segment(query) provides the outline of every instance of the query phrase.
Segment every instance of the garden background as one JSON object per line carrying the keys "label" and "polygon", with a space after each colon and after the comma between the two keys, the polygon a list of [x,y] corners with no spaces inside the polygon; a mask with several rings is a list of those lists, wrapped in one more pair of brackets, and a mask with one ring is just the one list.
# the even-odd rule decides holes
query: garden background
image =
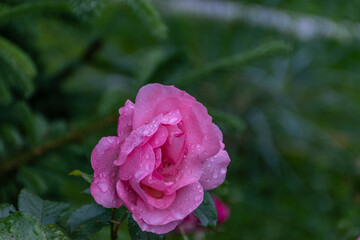
{"label": "garden background", "polygon": [[[274,0],[233,1],[187,0],[117,0],[66,0],[50,1],[2,0],[0,4],[0,203],[12,203],[16,207],[20,190],[25,187],[45,199],[70,203],[70,210],[94,202],[91,196],[82,193],[89,185],[80,178],[68,174],[75,169],[91,174],[90,155],[93,148],[102,136],[116,135],[118,110],[127,99],[133,100],[139,88],[147,83],[156,82],[175,86],[186,91],[207,107],[210,114],[223,131],[226,148],[231,158],[225,183],[214,192],[231,208],[230,218],[216,231],[206,231],[206,239],[356,239],[360,234],[360,3],[356,0],[341,1],[319,0],[288,1]],[[98,232],[86,234],[89,239],[109,239],[108,226]],[[125,224],[119,231],[119,239],[129,239]],[[167,238],[182,238],[175,235]]]}

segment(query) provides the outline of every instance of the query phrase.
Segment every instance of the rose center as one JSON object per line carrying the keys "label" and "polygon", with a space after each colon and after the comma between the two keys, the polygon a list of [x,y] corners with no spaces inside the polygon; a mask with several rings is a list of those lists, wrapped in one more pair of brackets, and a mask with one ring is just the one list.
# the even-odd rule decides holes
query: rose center
{"label": "rose center", "polygon": [[163,198],[164,194],[164,193],[160,191],[143,184],[140,183],[142,189],[148,194],[154,198],[159,199]]}

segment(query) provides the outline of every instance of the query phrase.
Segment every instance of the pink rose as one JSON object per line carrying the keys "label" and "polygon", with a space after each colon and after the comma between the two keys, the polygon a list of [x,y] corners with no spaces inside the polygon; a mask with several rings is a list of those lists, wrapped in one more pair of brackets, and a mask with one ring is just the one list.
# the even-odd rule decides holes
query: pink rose
{"label": "pink rose", "polygon": [[[206,229],[199,225],[200,223],[199,219],[192,214],[189,214],[178,227],[182,227],[183,231],[187,233]],[[220,225],[227,220],[230,214],[230,210],[228,206],[224,203],[217,197],[213,195],[212,197],[218,214],[218,219],[217,223],[218,227]],[[179,228],[177,231],[180,232]]]}
{"label": "pink rose", "polygon": [[117,136],[103,137],[94,149],[91,156],[91,163],[94,170],[94,177],[91,186],[91,193],[97,203],[107,208],[118,208],[123,204],[131,211],[134,219],[143,231],[153,232],[159,234],[166,233],[172,230],[200,205],[203,199],[203,190],[209,190],[217,187],[224,181],[230,159],[224,148],[221,131],[212,121],[205,107],[188,94],[172,86],[166,86],[159,84],[148,84],[140,89],[136,98],[135,104],[127,100],[124,107],[119,110],[120,116],[118,122]]}

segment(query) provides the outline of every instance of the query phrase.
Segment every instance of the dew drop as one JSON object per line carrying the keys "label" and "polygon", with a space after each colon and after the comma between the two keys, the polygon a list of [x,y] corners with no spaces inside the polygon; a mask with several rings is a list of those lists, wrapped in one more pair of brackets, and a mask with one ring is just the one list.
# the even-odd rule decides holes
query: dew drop
{"label": "dew drop", "polygon": [[106,192],[108,189],[108,187],[106,183],[103,183],[101,182],[97,184],[98,186],[102,192]]}
{"label": "dew drop", "polygon": [[145,167],[146,170],[149,170],[150,168],[149,164],[146,164]]}
{"label": "dew drop", "polygon": [[213,178],[216,179],[218,178],[218,174],[215,170],[212,175]]}
{"label": "dew drop", "polygon": [[178,119],[176,118],[172,118],[170,119],[169,119],[168,123],[171,124],[175,123]]}
{"label": "dew drop", "polygon": [[138,178],[142,173],[142,171],[137,171],[135,174],[135,178]]}
{"label": "dew drop", "polygon": [[221,168],[220,171],[221,174],[225,174],[226,172],[226,168]]}
{"label": "dew drop", "polygon": [[194,198],[195,201],[197,201],[201,200],[201,195],[196,195]]}

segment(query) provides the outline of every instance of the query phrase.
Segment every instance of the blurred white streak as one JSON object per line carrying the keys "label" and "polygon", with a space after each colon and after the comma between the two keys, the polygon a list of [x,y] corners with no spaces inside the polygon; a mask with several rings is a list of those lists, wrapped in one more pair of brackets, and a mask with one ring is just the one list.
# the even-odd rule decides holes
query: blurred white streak
{"label": "blurred white streak", "polygon": [[355,40],[360,40],[360,24],[347,21],[336,22],[326,18],[280,10],[273,9],[257,5],[252,5],[235,2],[215,0],[155,0],[155,2],[163,14],[168,15],[192,15],[205,18],[224,21],[243,21],[249,24],[275,30],[285,34],[289,34],[293,35],[301,40],[308,40],[319,37],[336,40],[341,42],[345,42]]}

